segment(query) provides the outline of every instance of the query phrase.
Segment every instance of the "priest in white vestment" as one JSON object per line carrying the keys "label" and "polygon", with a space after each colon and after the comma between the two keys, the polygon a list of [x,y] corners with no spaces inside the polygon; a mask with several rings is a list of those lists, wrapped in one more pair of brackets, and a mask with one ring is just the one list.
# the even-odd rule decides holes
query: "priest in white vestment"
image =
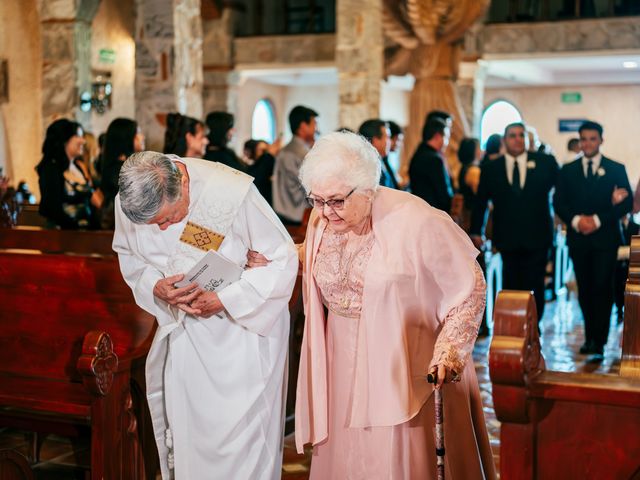
{"label": "priest in white vestment", "polygon": [[[277,217],[253,185],[251,177],[218,163],[141,151],[124,162],[120,175],[120,192],[116,200],[116,224],[113,247],[118,254],[122,274],[133,292],[138,305],[156,317],[159,325],[147,359],[147,396],[159,453],[163,480],[174,478],[181,480],[275,480],[281,477],[283,422],[289,322],[288,304],[298,269],[298,258],[293,242]],[[267,266],[244,270],[239,279],[216,293],[205,291],[193,284],[178,289],[174,285],[212,248],[236,265],[245,266],[248,250],[257,250],[271,260]]]}

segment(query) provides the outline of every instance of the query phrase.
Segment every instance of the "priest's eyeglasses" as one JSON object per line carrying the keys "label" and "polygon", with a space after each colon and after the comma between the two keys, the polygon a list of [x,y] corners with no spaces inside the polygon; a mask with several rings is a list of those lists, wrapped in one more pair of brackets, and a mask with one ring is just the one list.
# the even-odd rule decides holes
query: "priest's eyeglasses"
{"label": "priest's eyeglasses", "polygon": [[325,205],[334,210],[342,210],[348,197],[353,194],[356,189],[357,188],[353,188],[344,198],[325,200],[307,195],[306,199],[309,205],[313,208],[317,208],[318,210],[322,210]]}

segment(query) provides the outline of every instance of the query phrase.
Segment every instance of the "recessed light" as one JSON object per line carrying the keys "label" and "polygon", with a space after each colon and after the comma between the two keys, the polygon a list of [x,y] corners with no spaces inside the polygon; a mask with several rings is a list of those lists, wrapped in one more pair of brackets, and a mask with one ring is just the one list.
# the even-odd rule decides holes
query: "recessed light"
{"label": "recessed light", "polygon": [[638,63],[634,61],[624,61],[623,63],[623,67],[627,69],[633,69],[638,68]]}

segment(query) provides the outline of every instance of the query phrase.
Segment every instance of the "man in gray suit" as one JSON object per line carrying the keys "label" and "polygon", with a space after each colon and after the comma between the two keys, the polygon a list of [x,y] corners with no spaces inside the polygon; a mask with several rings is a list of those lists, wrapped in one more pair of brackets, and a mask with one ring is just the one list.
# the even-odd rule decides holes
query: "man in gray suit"
{"label": "man in gray suit", "polygon": [[298,178],[300,167],[304,157],[314,143],[317,129],[316,117],[319,115],[313,110],[304,106],[295,106],[288,115],[293,138],[277,155],[272,179],[273,185],[273,208],[285,225],[300,225],[303,218],[304,211],[307,206],[305,199],[306,194]]}

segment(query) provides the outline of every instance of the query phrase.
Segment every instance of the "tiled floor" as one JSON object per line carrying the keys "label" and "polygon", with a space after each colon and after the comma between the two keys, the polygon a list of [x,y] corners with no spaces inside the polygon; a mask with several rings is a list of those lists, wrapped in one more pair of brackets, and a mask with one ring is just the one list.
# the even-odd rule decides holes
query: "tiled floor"
{"label": "tiled floor", "polygon": [[[568,297],[547,304],[542,325],[542,346],[548,370],[564,371],[568,372],[581,371],[604,373],[618,373],[621,350],[620,346],[622,326],[617,323],[613,314],[609,341],[605,353],[605,360],[600,364],[588,364],[584,356],[578,354],[577,350],[583,342],[583,325],[575,293],[570,293]],[[69,439],[48,435],[41,450],[41,462],[35,467],[36,479],[55,480],[84,479],[89,459],[86,447],[77,448],[74,453]],[[484,409],[496,465],[498,465],[500,452],[499,437],[500,423],[496,420],[493,408],[487,358],[491,337],[478,338],[473,355],[484,405]],[[282,478],[288,480],[307,480],[311,458],[309,452],[304,455],[296,455],[293,437],[289,435],[285,442],[285,447]],[[27,457],[30,450],[30,436],[24,432],[5,430],[0,432],[0,449],[9,447],[17,449]]]}

